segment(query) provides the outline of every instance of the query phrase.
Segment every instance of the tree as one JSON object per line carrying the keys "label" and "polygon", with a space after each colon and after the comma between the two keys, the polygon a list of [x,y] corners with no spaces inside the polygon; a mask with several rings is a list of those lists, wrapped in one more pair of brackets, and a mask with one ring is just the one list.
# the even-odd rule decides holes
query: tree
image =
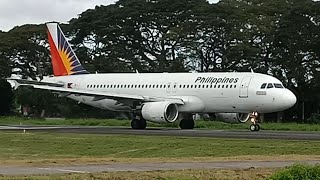
{"label": "tree", "polygon": [[71,20],[71,24],[76,30],[76,36],[73,42],[77,43],[79,47],[87,49],[86,54],[91,55],[93,64],[99,63],[96,69],[103,71],[103,69],[122,70],[133,72],[136,69],[142,72],[159,72],[186,71],[185,62],[187,54],[184,50],[185,35],[187,35],[190,24],[194,9],[199,5],[208,4],[205,0],[182,0],[178,1],[160,0],[149,1],[143,0],[120,0],[114,5],[96,7],[95,10],[89,10],[81,14],[79,18]]}
{"label": "tree", "polygon": [[4,115],[9,114],[11,109],[13,100],[14,98],[11,86],[6,80],[0,79],[0,116]]}

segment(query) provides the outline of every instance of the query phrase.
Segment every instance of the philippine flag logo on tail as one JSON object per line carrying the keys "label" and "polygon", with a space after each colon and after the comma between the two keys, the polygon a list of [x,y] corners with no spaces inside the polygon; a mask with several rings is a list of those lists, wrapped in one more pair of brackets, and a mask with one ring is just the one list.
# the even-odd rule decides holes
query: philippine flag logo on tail
{"label": "philippine flag logo on tail", "polygon": [[56,76],[65,76],[69,75],[88,74],[88,73],[82,66],[79,60],[70,45],[58,24],[56,23],[47,23],[48,33],[48,39],[50,47],[52,64],[55,77]]}

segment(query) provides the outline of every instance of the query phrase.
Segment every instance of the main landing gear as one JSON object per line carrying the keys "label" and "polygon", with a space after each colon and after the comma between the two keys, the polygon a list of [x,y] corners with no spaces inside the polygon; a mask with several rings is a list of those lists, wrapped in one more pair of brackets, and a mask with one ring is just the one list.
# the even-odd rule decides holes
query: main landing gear
{"label": "main landing gear", "polygon": [[145,129],[147,125],[147,124],[146,120],[141,117],[137,118],[135,115],[132,119],[131,124],[132,129]]}
{"label": "main landing gear", "polygon": [[181,129],[193,129],[195,125],[195,123],[193,119],[193,115],[192,114],[190,115],[185,115],[180,121],[179,125]]}
{"label": "main landing gear", "polygon": [[252,114],[251,112],[250,119],[250,120],[252,124],[250,126],[250,130],[253,131],[259,131],[260,129],[260,127],[258,123],[258,119],[256,118],[258,118],[258,114],[257,112],[253,112]]}

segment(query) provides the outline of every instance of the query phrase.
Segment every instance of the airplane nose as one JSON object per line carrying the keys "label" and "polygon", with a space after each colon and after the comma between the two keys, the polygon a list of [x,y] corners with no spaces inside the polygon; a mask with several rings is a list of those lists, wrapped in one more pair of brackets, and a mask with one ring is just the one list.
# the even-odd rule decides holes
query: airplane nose
{"label": "airplane nose", "polygon": [[287,89],[286,92],[283,93],[283,102],[286,107],[289,108],[295,105],[295,104],[297,100],[296,96],[291,91]]}

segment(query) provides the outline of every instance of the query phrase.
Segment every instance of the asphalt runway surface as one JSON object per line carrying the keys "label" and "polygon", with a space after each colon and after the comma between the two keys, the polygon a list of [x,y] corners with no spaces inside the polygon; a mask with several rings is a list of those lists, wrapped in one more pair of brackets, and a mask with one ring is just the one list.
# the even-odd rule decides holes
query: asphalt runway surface
{"label": "asphalt runway surface", "polygon": [[0,126],[0,132],[8,131],[19,132],[46,132],[65,133],[88,134],[108,134],[131,135],[137,135],[160,136],[172,136],[195,137],[201,137],[224,138],[233,138],[256,139],[272,139],[295,140],[320,140],[320,133],[316,132],[312,132],[274,131],[266,131],[262,130],[257,132],[252,132],[248,130],[215,130],[203,129],[183,130],[176,128],[148,128],[144,130],[135,130],[128,127],[116,127],[94,126],[28,126]]}

